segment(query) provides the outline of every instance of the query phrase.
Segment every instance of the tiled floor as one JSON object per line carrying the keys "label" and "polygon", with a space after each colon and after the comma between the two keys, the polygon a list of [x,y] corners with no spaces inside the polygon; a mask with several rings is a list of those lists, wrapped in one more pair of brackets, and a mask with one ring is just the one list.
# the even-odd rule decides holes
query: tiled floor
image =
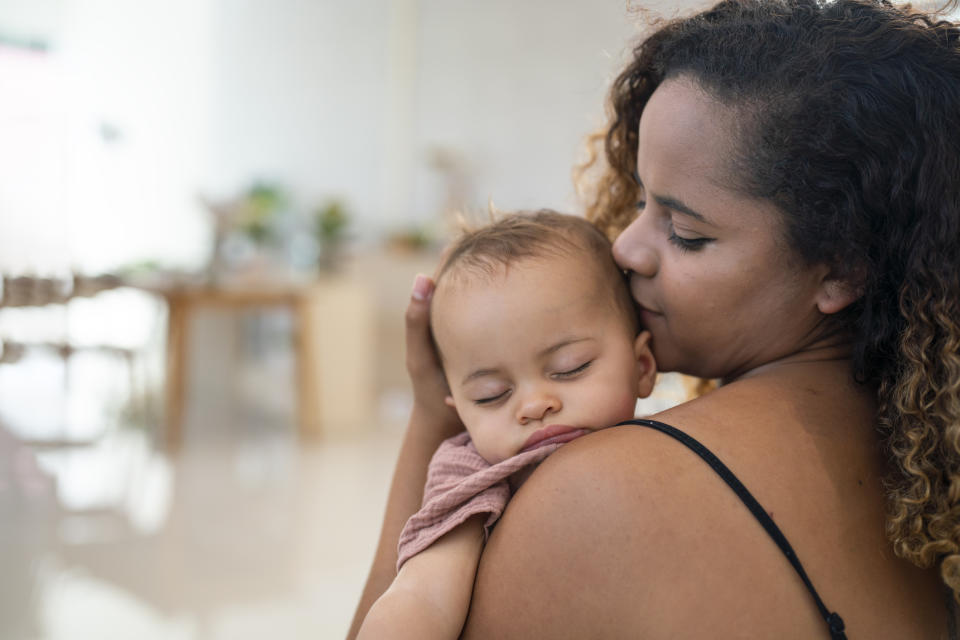
{"label": "tiled floor", "polygon": [[[149,432],[141,428],[112,427],[78,446],[43,447],[23,444],[13,433],[30,438],[29,432],[0,429],[0,640],[153,640],[338,639],[344,637],[363,584],[376,541],[409,398],[381,402],[382,423],[350,436],[332,428],[338,435],[312,445],[298,444],[290,415],[293,402],[279,390],[292,388],[288,366],[270,371],[258,393],[236,392],[236,371],[225,364],[196,395],[187,421],[183,449],[172,457],[152,446]],[[683,389],[668,379],[637,409],[648,414],[681,400]],[[269,398],[287,407],[270,407]]]}
{"label": "tiled floor", "polygon": [[401,430],[385,427],[358,437],[307,447],[297,446],[290,429],[230,429],[221,424],[188,442],[181,454],[170,458],[150,448],[142,431],[114,432],[94,446],[45,451],[25,447],[0,431],[0,636],[4,640],[164,639],[205,640],[260,638],[340,638],[344,636],[371,559]]}

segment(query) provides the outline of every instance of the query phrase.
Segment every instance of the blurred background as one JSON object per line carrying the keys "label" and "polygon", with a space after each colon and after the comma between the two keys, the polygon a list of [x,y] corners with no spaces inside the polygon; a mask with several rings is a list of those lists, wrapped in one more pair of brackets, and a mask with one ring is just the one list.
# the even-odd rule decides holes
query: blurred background
{"label": "blurred background", "polygon": [[[584,136],[602,126],[604,94],[635,39],[637,14],[622,0],[367,0],[0,0],[0,538],[0,639],[148,639],[337,638],[345,633],[369,566],[410,397],[403,367],[402,315],[415,273],[431,271],[456,222],[453,212],[546,207],[580,213],[570,171],[584,156]],[[680,400],[682,384],[661,384],[649,410]],[[686,3],[645,4],[668,14]]]}

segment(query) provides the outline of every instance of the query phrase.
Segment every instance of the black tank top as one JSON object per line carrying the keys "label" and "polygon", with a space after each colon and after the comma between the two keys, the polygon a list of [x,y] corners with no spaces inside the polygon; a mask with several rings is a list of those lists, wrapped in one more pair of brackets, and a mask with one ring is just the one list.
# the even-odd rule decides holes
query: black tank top
{"label": "black tank top", "polygon": [[790,544],[766,511],[737,478],[718,458],[696,439],[673,427],[657,421],[645,419],[636,419],[619,423],[636,425],[655,429],[675,439],[701,457],[721,478],[733,491],[759,522],[786,557],[796,571],[811,595],[820,613],[827,624],[831,640],[846,640],[844,621],[836,612],[830,612],[817,593]]}

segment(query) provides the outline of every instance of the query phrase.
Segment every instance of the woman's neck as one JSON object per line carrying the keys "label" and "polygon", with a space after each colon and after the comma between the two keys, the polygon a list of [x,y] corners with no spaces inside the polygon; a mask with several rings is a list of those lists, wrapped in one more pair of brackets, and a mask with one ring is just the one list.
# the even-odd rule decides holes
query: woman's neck
{"label": "woman's neck", "polygon": [[735,381],[748,379],[790,369],[797,365],[821,364],[846,367],[849,371],[852,348],[848,342],[839,342],[835,340],[829,340],[812,345],[805,349],[752,368],[742,373],[735,374],[721,379],[721,386]]}

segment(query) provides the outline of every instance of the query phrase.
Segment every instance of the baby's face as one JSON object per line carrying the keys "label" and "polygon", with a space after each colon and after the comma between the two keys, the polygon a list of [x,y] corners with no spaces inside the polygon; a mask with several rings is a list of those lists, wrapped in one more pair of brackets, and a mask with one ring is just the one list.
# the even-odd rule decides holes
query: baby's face
{"label": "baby's face", "polygon": [[608,283],[600,282],[594,270],[571,258],[545,257],[520,261],[490,277],[466,273],[440,282],[431,307],[434,336],[442,354],[451,396],[447,401],[455,407],[479,452],[488,462],[495,463],[526,450],[554,442],[562,442],[633,417],[642,369],[636,354],[634,328],[613,303]]}

